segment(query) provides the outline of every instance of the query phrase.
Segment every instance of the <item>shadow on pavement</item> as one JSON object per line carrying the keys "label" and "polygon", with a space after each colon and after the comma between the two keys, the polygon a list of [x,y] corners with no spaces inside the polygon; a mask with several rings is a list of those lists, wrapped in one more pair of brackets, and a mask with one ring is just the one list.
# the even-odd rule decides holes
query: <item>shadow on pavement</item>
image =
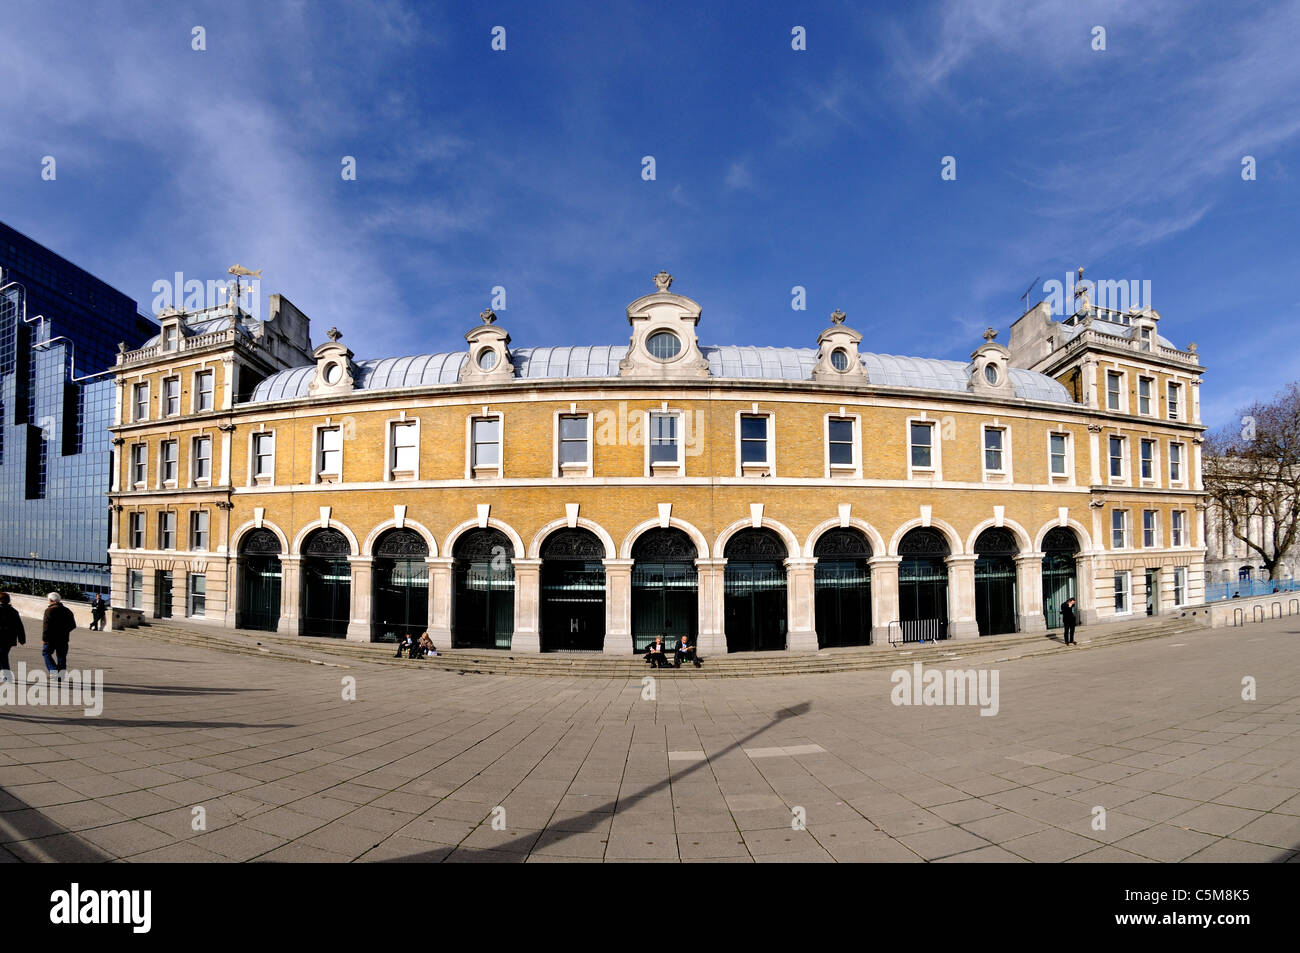
{"label": "shadow on pavement", "polygon": [[71,862],[92,863],[113,862],[116,858],[71,832],[11,793],[7,788],[0,787],[0,850],[14,859],[25,862]]}

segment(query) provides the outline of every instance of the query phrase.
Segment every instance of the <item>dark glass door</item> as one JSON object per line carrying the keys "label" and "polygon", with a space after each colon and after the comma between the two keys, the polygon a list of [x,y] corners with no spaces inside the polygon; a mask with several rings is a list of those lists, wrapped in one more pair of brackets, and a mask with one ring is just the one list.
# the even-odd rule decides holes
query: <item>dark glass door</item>
{"label": "dark glass door", "polygon": [[870,573],[866,560],[819,558],[815,570],[815,613],[819,647],[824,648],[870,644],[871,632],[871,606]]}
{"label": "dark glass door", "polygon": [[644,653],[656,636],[662,634],[667,644],[677,644],[684,634],[694,644],[697,638],[698,606],[698,587],[696,567],[690,562],[637,562],[632,574],[631,599],[633,648],[636,653]]}
{"label": "dark glass door", "polygon": [[901,560],[899,568],[899,619],[904,641],[911,641],[946,638],[948,613],[948,581],[947,568],[943,559],[927,557],[909,557]]}
{"label": "dark glass door", "polygon": [[1077,589],[1075,560],[1073,554],[1047,552],[1044,556],[1042,564],[1042,583],[1046,628],[1063,628],[1061,609],[1070,598],[1077,598]]}
{"label": "dark glass door", "polygon": [[277,631],[281,609],[281,566],[279,556],[241,556],[240,565],[240,600],[236,621],[236,628],[264,631]]}
{"label": "dark glass door", "polygon": [[781,562],[747,562],[729,561],[724,572],[725,605],[725,631],[729,652],[778,650],[785,649],[787,621],[786,571]]}
{"label": "dark glass door", "polygon": [[173,613],[173,573],[169,571],[156,571],[156,589],[157,615],[161,618],[170,618]]}
{"label": "dark glass door", "polygon": [[989,635],[1016,632],[1016,568],[1013,560],[1004,556],[980,556],[975,562],[975,581],[976,615],[979,635]]}
{"label": "dark glass door", "polygon": [[374,638],[378,641],[399,641],[408,634],[418,638],[427,629],[428,611],[428,569],[424,559],[397,559],[384,558],[374,560]]}
{"label": "dark glass door", "polygon": [[476,561],[458,561],[455,566],[455,589],[453,603],[453,647],[510,649],[513,629],[514,577],[512,565],[506,560],[504,567],[494,569],[492,560]]}
{"label": "dark glass door", "polygon": [[302,568],[303,582],[303,611],[302,630],[304,635],[345,638],[349,621],[351,578],[350,566],[346,559],[331,559],[319,557],[303,558]]}
{"label": "dark glass door", "polygon": [[544,559],[541,574],[541,638],[543,651],[598,651],[603,648],[605,632],[605,574],[603,564],[598,560],[551,559]]}

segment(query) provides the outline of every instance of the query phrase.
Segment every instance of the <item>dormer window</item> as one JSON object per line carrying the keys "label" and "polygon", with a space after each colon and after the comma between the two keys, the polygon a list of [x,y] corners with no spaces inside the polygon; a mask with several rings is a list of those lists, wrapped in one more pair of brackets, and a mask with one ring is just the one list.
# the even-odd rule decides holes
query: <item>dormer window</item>
{"label": "dormer window", "polygon": [[338,362],[333,362],[326,365],[323,371],[323,377],[326,383],[330,385],[338,384],[342,378],[342,367]]}
{"label": "dormer window", "polygon": [[658,360],[665,361],[671,360],[679,355],[681,351],[681,340],[674,334],[667,331],[659,331],[652,334],[647,338],[646,347],[651,356]]}
{"label": "dormer window", "polygon": [[489,348],[485,348],[478,353],[477,361],[479,368],[485,371],[490,371],[497,365],[498,359],[495,349]]}
{"label": "dormer window", "polygon": [[985,377],[988,383],[995,386],[999,383],[1000,377],[999,369],[996,364],[990,363],[985,365],[984,372]]}
{"label": "dormer window", "polygon": [[849,367],[849,358],[847,352],[843,349],[835,349],[831,355],[831,363],[833,368],[841,373],[847,371]]}
{"label": "dormer window", "polygon": [[1152,333],[1150,328],[1143,327],[1139,329],[1139,341],[1140,349],[1144,351],[1152,351]]}
{"label": "dormer window", "polygon": [[163,346],[164,350],[171,351],[177,348],[179,336],[179,328],[177,324],[173,323],[163,327]]}

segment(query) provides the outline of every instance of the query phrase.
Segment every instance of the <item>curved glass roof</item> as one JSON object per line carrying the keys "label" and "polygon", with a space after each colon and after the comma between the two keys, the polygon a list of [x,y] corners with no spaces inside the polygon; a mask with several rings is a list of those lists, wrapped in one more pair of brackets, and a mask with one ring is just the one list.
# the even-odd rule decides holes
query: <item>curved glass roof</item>
{"label": "curved glass roof", "polygon": [[[741,380],[810,380],[817,360],[816,348],[700,345],[712,377]],[[627,355],[627,345],[522,348],[511,351],[517,379],[581,379],[618,377],[620,361]],[[967,391],[969,364],[958,361],[866,353],[860,355],[871,385],[928,390]],[[468,352],[455,352],[357,362],[359,390],[377,390],[455,384]],[[316,368],[312,365],[279,372],[258,383],[250,399],[253,403],[306,397]],[[1010,368],[1010,376],[1017,398],[1072,404],[1067,390],[1054,379],[1028,369]]]}

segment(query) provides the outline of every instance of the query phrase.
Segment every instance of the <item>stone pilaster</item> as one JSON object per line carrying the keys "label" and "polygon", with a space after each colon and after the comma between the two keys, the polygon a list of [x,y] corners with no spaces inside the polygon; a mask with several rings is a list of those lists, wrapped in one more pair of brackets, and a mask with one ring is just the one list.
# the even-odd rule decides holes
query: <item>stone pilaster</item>
{"label": "stone pilaster", "polygon": [[282,555],[280,559],[281,565],[281,609],[277,632],[282,635],[300,635],[301,576],[301,557]]}
{"label": "stone pilaster", "polygon": [[371,642],[372,638],[372,575],[373,559],[369,557],[348,557],[351,570],[350,598],[351,606],[349,623],[346,634],[347,641]]}
{"label": "stone pilaster", "polygon": [[1020,553],[1015,558],[1017,582],[1017,630],[1023,633],[1046,632],[1046,624],[1043,609],[1042,582],[1042,567],[1043,553],[1039,552]]}
{"label": "stone pilaster", "polygon": [[974,575],[975,555],[954,555],[946,557],[949,578],[948,593],[948,608],[949,614],[948,639],[977,638],[979,634],[975,611],[975,584]]}
{"label": "stone pilaster", "polygon": [[540,653],[539,608],[541,559],[513,559],[515,586],[514,623],[511,651],[517,653]]}
{"label": "stone pilaster", "polygon": [[726,560],[722,558],[694,560],[698,573],[698,628],[697,643],[701,656],[721,656],[727,654],[724,606],[724,576]]}
{"label": "stone pilaster", "polygon": [[435,645],[441,648],[450,648],[452,640],[451,633],[453,574],[453,559],[448,557],[430,557],[425,560],[428,568],[429,580],[428,634]]}
{"label": "stone pilaster", "polygon": [[783,561],[787,571],[787,634],[786,647],[788,651],[817,652],[818,644],[815,623],[815,601],[814,594],[816,558],[791,557]]}
{"label": "stone pilaster", "polygon": [[892,556],[873,556],[869,561],[871,580],[872,644],[877,646],[888,645],[889,623],[899,620],[899,567],[902,557]]}
{"label": "stone pilaster", "polygon": [[606,614],[603,650],[605,654],[618,655],[630,655],[632,651],[632,635],[630,625],[631,578],[634,560],[630,559],[605,559],[603,563],[605,570],[605,600]]}

